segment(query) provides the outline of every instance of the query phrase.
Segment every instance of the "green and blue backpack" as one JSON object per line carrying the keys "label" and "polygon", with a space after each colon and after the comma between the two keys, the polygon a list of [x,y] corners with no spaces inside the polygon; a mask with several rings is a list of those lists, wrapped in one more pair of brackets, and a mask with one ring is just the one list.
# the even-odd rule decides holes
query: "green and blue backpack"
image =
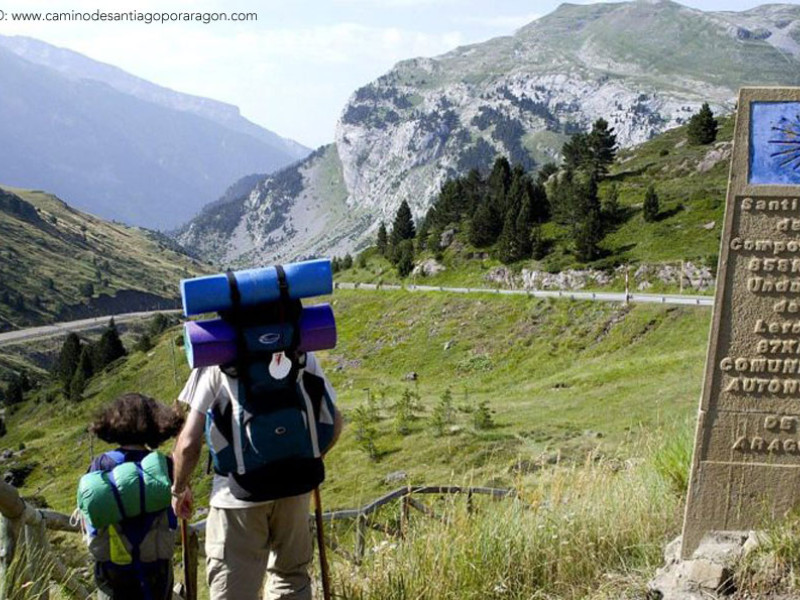
{"label": "green and blue backpack", "polygon": [[94,460],[93,465],[114,463],[113,469],[94,469],[80,478],[76,503],[85,523],[88,547],[104,580],[127,583],[134,582],[139,584],[139,597],[149,600],[154,598],[151,592],[153,574],[171,561],[176,540],[177,520],[171,507],[171,485],[170,468],[167,457],[156,451],[150,452],[139,460],[128,460],[125,451],[113,450]]}

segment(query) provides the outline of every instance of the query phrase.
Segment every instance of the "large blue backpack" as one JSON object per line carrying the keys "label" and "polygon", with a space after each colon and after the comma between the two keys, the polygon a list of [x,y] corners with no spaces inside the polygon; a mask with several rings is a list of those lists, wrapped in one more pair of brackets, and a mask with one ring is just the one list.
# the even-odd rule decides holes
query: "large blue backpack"
{"label": "large blue backpack", "polygon": [[[323,377],[317,373],[316,359],[297,350],[297,325],[302,306],[300,301],[284,297],[280,301],[247,309],[238,306],[222,316],[237,328],[240,347],[237,360],[231,364],[222,366],[225,393],[208,411],[206,421],[206,437],[215,473],[228,477],[231,492],[236,498],[249,501],[262,501],[297,495],[311,491],[324,480],[323,454],[330,445],[334,432],[334,402]],[[251,345],[247,341],[266,323],[277,323],[281,335],[272,335],[268,344]],[[277,378],[270,373],[270,363],[287,361],[292,365],[285,377]]]}

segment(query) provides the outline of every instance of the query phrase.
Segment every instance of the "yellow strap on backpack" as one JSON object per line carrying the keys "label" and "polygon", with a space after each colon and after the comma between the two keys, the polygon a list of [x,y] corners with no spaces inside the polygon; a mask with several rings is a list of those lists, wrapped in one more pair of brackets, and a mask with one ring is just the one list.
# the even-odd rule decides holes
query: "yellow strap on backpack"
{"label": "yellow strap on backpack", "polygon": [[120,534],[115,524],[108,527],[109,542],[110,558],[111,562],[117,565],[130,565],[132,562],[132,557],[126,547],[125,543]]}

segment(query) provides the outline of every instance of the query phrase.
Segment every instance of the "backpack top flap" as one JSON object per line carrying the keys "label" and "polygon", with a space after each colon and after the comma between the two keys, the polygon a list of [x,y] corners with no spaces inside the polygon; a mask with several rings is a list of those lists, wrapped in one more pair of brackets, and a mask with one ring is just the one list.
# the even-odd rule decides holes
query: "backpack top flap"
{"label": "backpack top flap", "polygon": [[132,461],[124,462],[124,454],[114,451],[106,454],[119,464],[109,471],[93,471],[82,476],[78,484],[77,499],[78,508],[91,528],[100,529],[125,519],[148,513],[153,513],[167,509],[171,502],[171,481],[168,461],[164,455],[155,451],[149,453],[140,462]]}

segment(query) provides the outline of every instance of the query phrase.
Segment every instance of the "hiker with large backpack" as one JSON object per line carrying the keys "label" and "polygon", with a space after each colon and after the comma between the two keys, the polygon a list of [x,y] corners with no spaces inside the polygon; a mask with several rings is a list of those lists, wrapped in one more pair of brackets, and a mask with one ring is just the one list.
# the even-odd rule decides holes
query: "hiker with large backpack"
{"label": "hiker with large backpack", "polygon": [[86,539],[95,564],[94,574],[100,600],[166,600],[171,598],[173,577],[172,564],[178,522],[171,506],[172,460],[156,450],[161,444],[178,433],[184,420],[179,411],[138,393],[128,393],[121,396],[99,413],[88,430],[102,440],[119,446],[115,449],[104,453],[92,460],[87,474],[80,479],[78,490],[78,509],[86,530]]}
{"label": "hiker with large backpack", "polygon": [[188,482],[200,458],[204,436],[210,452],[209,462],[214,471],[205,542],[207,577],[211,600],[254,600],[262,597],[266,579],[266,599],[311,600],[311,584],[308,568],[312,560],[313,545],[309,518],[311,494],[324,479],[323,457],[336,441],[342,428],[342,418],[334,403],[336,397],[313,351],[333,347],[336,335],[329,305],[302,306],[299,298],[330,293],[332,285],[329,260],[301,263],[182,281],[183,310],[187,316],[218,310],[220,319],[187,322],[185,333],[187,357],[193,369],[178,399],[191,407],[174,449],[175,477],[172,493],[174,510],[180,518],[190,519],[195,502]]}

